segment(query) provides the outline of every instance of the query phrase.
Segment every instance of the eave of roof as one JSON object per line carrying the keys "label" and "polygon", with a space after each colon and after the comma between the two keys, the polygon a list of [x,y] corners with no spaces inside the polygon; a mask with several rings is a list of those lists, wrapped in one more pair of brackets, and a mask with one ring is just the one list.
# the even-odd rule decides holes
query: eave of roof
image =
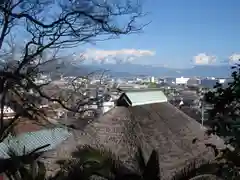
{"label": "eave of roof", "polygon": [[[127,103],[132,106],[136,106],[148,104],[153,104],[158,103],[167,102],[167,98],[163,92],[158,90],[148,90],[144,91],[129,91],[124,93],[121,97],[122,98],[127,101]],[[129,99],[130,102],[128,102]]]}

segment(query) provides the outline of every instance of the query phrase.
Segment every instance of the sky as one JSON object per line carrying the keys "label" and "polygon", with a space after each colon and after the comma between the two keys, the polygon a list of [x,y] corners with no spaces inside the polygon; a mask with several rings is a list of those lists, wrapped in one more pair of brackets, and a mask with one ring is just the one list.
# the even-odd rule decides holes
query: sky
{"label": "sky", "polygon": [[236,62],[240,57],[240,0],[144,0],[143,10],[149,14],[140,21],[145,22],[152,21],[148,26],[144,28],[143,32],[138,34],[123,36],[121,38],[108,41],[100,42],[94,45],[86,47],[85,54],[86,58],[105,59],[104,63],[111,63],[108,57],[120,57],[127,56],[127,61],[139,64],[149,64],[158,66],[162,66],[182,68],[190,67],[194,65],[214,65],[225,64],[231,62]]}

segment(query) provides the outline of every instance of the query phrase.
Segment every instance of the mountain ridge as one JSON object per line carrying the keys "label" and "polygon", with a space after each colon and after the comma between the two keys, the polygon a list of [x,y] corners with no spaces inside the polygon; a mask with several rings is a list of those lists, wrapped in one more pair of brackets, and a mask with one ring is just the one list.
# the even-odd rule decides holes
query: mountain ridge
{"label": "mountain ridge", "polygon": [[92,65],[82,64],[78,65],[66,64],[58,64],[59,69],[54,71],[55,65],[45,67],[44,69],[48,69],[51,72],[59,73],[68,76],[82,76],[99,71],[108,70],[107,73],[113,77],[122,77],[137,76],[141,75],[144,76],[167,77],[209,77],[226,78],[230,76],[232,71],[230,65],[213,66],[209,65],[195,66],[191,68],[184,68],[186,69],[178,68],[172,68],[156,66],[148,65],[132,64],[100,64]]}
{"label": "mountain ridge", "polygon": [[191,68],[181,69],[176,68],[158,67],[149,65],[129,64],[106,64],[102,65],[87,65],[90,67],[94,69],[106,69],[110,71],[110,74],[122,73],[122,74],[126,73],[127,74],[136,75],[157,76],[162,76],[177,77],[181,76],[190,77],[212,77],[225,78],[230,76],[232,71],[231,70],[231,66],[229,65],[213,66],[215,65],[203,65],[195,66]]}

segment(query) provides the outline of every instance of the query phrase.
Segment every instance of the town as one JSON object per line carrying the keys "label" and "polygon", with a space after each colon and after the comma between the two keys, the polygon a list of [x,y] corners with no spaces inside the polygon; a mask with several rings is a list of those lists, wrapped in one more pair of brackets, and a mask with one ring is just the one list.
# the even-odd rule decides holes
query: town
{"label": "town", "polygon": [[239,13],[240,1],[200,0],[202,1],[116,0],[0,0],[0,154],[0,180],[176,180],[198,180],[202,179],[217,180],[240,180],[240,173],[240,54],[238,42],[240,38]]}

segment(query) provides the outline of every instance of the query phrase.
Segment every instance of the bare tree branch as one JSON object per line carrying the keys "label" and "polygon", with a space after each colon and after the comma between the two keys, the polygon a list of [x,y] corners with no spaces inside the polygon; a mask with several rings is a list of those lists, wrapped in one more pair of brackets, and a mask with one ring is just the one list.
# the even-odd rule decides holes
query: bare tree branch
{"label": "bare tree branch", "polygon": [[[8,0],[0,3],[0,58],[2,67],[0,70],[0,96],[1,94],[0,141],[1,141],[10,127],[21,117],[26,117],[32,119],[44,118],[48,115],[40,107],[38,101],[44,99],[50,102],[56,102],[63,108],[69,111],[80,114],[86,112],[84,106],[99,101],[98,96],[94,99],[89,98],[85,93],[84,84],[77,84],[72,81],[71,88],[72,94],[65,97],[49,95],[44,89],[50,82],[39,84],[36,81],[37,77],[44,72],[44,68],[54,61],[58,61],[63,49],[74,47],[87,43],[92,43],[96,41],[119,37],[118,36],[138,32],[144,27],[137,24],[138,18],[142,17],[141,7],[137,0],[115,0],[111,1],[91,0],[74,0],[68,1],[54,0]],[[6,127],[4,124],[4,107],[9,105],[13,106],[16,114],[12,121]],[[75,105],[69,103],[73,98]],[[52,53],[51,57],[43,57],[48,55]],[[102,71],[101,80],[103,76],[105,72]],[[98,92],[98,87],[96,90],[96,97]],[[73,80],[75,81],[81,77],[78,77]],[[91,108],[86,110],[92,110]]]}

